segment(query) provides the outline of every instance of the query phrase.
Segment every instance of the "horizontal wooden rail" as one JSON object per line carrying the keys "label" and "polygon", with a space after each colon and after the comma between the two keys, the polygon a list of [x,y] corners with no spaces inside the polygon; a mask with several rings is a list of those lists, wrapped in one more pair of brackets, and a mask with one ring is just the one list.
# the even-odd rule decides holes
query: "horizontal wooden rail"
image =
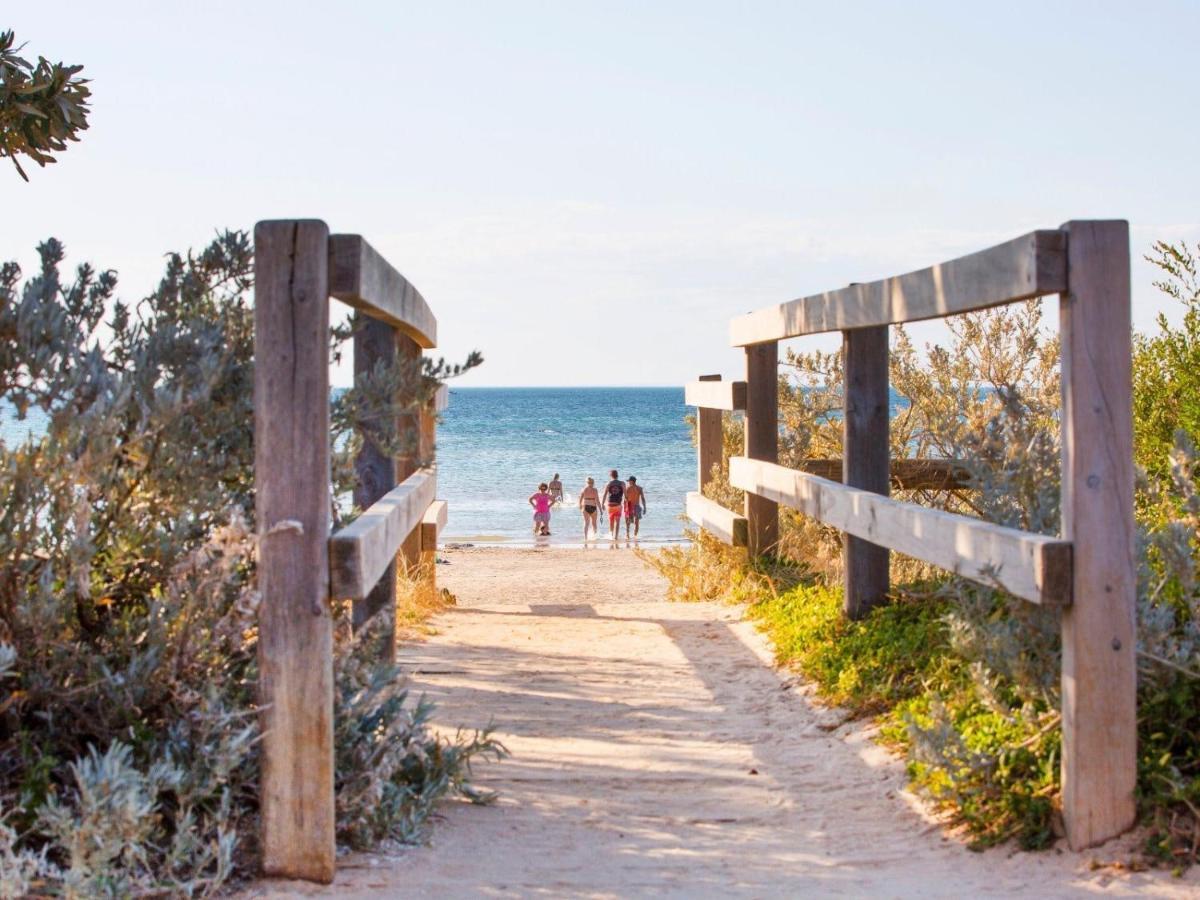
{"label": "horizontal wooden rail", "polygon": [[687,383],[685,387],[685,405],[708,409],[727,411],[743,411],[746,406],[747,386],[745,381],[728,382],[706,380]]}
{"label": "horizontal wooden rail", "polygon": [[686,512],[689,519],[695,524],[732,546],[745,547],[748,543],[748,526],[747,519],[697,492],[688,492],[686,499]]}
{"label": "horizontal wooden rail", "polygon": [[443,500],[436,500],[428,506],[421,522],[421,545],[423,550],[436,549],[438,536],[447,523],[448,519],[448,504]]}
{"label": "horizontal wooden rail", "polygon": [[360,236],[339,234],[329,237],[329,278],[331,295],[370,316],[386,322],[410,337],[423,349],[437,347],[437,324],[436,319],[423,297],[398,271]]}
{"label": "horizontal wooden rail", "polygon": [[745,346],[835,330],[845,330],[940,317],[1066,291],[1066,235],[1060,230],[1039,230],[1002,244],[925,269],[874,282],[858,284],[763,309],[732,319],[729,336],[733,346]]}
{"label": "horizontal wooden rail", "polygon": [[436,493],[436,473],[431,467],[412,474],[362,513],[358,518],[329,539],[330,595],[337,598],[358,599],[364,598],[394,560],[399,547],[421,522]]}
{"label": "horizontal wooden rail", "polygon": [[[893,488],[903,490],[965,490],[971,486],[970,471],[961,463],[955,460],[933,459],[893,459],[890,463],[890,480]],[[841,459],[808,459],[800,462],[797,467],[801,471],[836,482],[843,482],[843,464]]]}
{"label": "horizontal wooden rail", "polygon": [[1032,534],[966,517],[907,503],[771,463],[734,456],[730,461],[730,481],[735,487],[780,503],[857,537],[925,561],[1038,604],[1064,606],[1071,602],[1071,543],[1055,538]]}

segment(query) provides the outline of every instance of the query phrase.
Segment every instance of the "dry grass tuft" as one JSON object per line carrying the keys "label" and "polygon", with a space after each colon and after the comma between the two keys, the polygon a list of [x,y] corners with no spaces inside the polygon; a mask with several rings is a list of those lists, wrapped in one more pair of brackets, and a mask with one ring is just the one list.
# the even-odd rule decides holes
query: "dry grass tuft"
{"label": "dry grass tuft", "polygon": [[405,571],[397,566],[396,581],[396,622],[398,636],[428,635],[435,632],[427,622],[431,617],[444,610],[457,605],[457,599],[453,593],[436,585],[436,564],[433,556],[426,556],[416,565]]}

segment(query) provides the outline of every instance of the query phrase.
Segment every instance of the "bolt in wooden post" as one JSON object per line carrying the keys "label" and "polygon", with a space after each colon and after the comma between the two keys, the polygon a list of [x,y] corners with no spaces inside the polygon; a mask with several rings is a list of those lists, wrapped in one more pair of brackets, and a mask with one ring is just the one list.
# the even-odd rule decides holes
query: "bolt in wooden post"
{"label": "bolt in wooden post", "polygon": [[[883,495],[889,494],[889,453],[888,326],[884,325],[843,331],[844,395],[844,414],[843,483]],[[885,601],[889,586],[889,551],[885,548],[848,534],[844,537],[844,612],[851,619],[862,619],[871,609]]]}
{"label": "bolt in wooden post", "polygon": [[[713,467],[721,464],[723,455],[723,440],[722,411],[700,407],[697,411],[698,491],[703,493],[705,487],[712,479]],[[698,381],[721,381],[721,375],[701,375]]]}
{"label": "bolt in wooden post", "polygon": [[[380,499],[398,483],[396,460],[382,449],[377,441],[372,440],[372,434],[386,434],[387,422],[367,423],[362,446],[355,460],[356,483],[354,491],[354,503],[363,510]],[[398,332],[391,325],[357,312],[354,317],[353,360],[356,378],[368,375],[378,366],[388,367],[394,364],[397,352]],[[396,598],[396,568],[393,562],[366,597],[353,601],[352,626],[357,631],[379,612],[394,609]],[[384,658],[394,661],[395,625],[393,618],[390,628],[390,640],[384,640]]]}
{"label": "bolt in wooden post", "polygon": [[[776,462],[778,458],[778,342],[773,341],[746,346],[747,395],[744,426],[745,430],[745,454],[747,458]],[[778,541],[778,508],[776,503],[747,491],[745,498],[745,515],[748,521],[748,535],[750,552],[755,555],[773,552]]]}
{"label": "bolt in wooden post", "polygon": [[329,345],[328,227],[320,221],[269,221],[255,227],[255,461],[256,511],[259,542],[258,584],[261,597],[258,644],[260,701],[263,736],[261,787],[262,866],[265,874],[330,883],[335,875],[332,625],[328,593],[328,546],[330,515]]}
{"label": "bolt in wooden post", "polygon": [[1062,642],[1062,805],[1068,840],[1074,850],[1103,842],[1129,828],[1135,820],[1136,751],[1135,572],[1132,445],[1130,271],[1128,224],[1122,221],[1067,222],[1067,292],[1060,297],[1060,330],[1062,346],[1062,532],[1073,545],[1073,603],[1064,610]]}

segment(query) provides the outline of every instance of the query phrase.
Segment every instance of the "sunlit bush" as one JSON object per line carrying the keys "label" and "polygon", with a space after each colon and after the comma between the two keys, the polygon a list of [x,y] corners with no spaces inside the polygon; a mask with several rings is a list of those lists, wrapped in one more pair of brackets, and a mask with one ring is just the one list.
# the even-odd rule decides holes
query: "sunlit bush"
{"label": "sunlit bush", "polygon": [[[1060,625],[1058,614],[893,553],[892,582],[896,602],[857,624],[840,619],[840,534],[782,509],[780,552],[811,573],[804,583],[783,591],[752,577],[762,560],[739,566],[709,538],[658,563],[680,599],[727,597],[751,584],[751,609],[774,639],[781,661],[797,666],[813,679],[824,696],[859,713],[882,713],[887,737],[908,750],[913,780],[987,843],[1016,837],[1025,847],[1045,846],[1060,828],[1058,813]],[[1135,338],[1134,397],[1140,573],[1138,595],[1141,804],[1152,853],[1165,859],[1191,859],[1200,845],[1200,640],[1200,500],[1195,445],[1200,438],[1200,281],[1194,256],[1185,247],[1159,243],[1151,259],[1165,274],[1158,287],[1186,306],[1183,325],[1175,329],[1162,319],[1157,334]],[[968,490],[900,492],[902,498],[1042,534],[1057,534],[1060,519],[1059,344],[1044,325],[1039,301],[949,318],[949,343],[918,349],[902,326],[894,329],[889,377],[898,401],[891,418],[891,457],[956,459],[970,472]],[[793,467],[807,459],[841,457],[841,354],[787,353],[780,376],[781,463]],[[723,466],[706,492],[732,509],[742,503]],[[726,416],[724,457],[741,452],[741,422]]]}
{"label": "sunlit bush", "polygon": [[[29,433],[0,450],[0,896],[20,896],[34,890],[78,895],[207,894],[256,863],[258,754],[253,456],[252,253],[246,234],[228,231],[198,255],[170,256],[162,283],[134,307],[115,300],[115,275],[81,266],[70,279],[62,272],[63,247],[53,239],[40,246],[41,268],[24,282],[14,263],[0,267],[0,419]],[[338,835],[347,846],[420,838],[434,801],[452,793],[486,801],[468,783],[472,757],[503,752],[486,734],[439,742],[427,727],[429,707],[413,704],[397,671],[374,663],[340,621],[336,643],[336,745],[339,784]],[[355,433],[372,415],[397,414],[379,394],[400,387],[423,398],[457,367],[425,362],[397,371],[378,370],[342,398],[333,417],[340,431],[339,490],[348,490]]]}

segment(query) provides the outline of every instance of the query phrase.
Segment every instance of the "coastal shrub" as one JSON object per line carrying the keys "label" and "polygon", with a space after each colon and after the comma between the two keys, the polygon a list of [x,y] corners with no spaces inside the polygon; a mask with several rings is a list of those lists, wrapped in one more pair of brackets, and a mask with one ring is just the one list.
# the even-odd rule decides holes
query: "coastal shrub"
{"label": "coastal shrub", "polygon": [[412,702],[405,679],[397,666],[378,663],[375,647],[383,621],[376,619],[358,635],[352,636],[344,617],[339,628],[340,651],[335,655],[335,749],[337,833],[339,844],[356,850],[367,849],[388,840],[411,844],[424,839],[435,804],[448,795],[458,795],[480,805],[493,802],[494,794],[476,788],[470,781],[472,761],[478,758],[502,759],[508,751],[487,732],[458,733],[453,740],[433,740],[428,725],[434,706],[423,699]]}
{"label": "coastal shrub", "polygon": [[1156,333],[1134,335],[1134,425],[1135,453],[1146,474],[1160,485],[1170,485],[1171,456],[1179,433],[1193,438],[1200,434],[1200,273],[1195,252],[1184,243],[1172,244],[1160,241],[1155,244],[1147,258],[1162,274],[1155,284],[1164,294],[1183,307],[1184,315],[1179,327],[1172,327],[1164,314],[1160,314]]}
{"label": "coastal shrub", "polygon": [[734,602],[745,598],[745,589],[753,591],[757,584],[747,566],[748,560],[744,549],[730,547],[706,532],[689,528],[684,531],[688,541],[675,546],[668,546],[654,553],[637,550],[636,554],[666,578],[668,599],[682,601],[705,601],[710,600]]}
{"label": "coastal shrub", "polygon": [[[907,752],[912,780],[984,845],[1014,839],[1027,848],[1046,847],[1061,828],[1057,808],[1061,730],[1059,711],[1060,623],[1057,614],[893,553],[893,602],[855,624],[840,618],[840,536],[783,513],[781,551],[812,573],[808,581],[784,591],[745,577],[763,565],[753,559],[731,576],[730,584],[750,584],[750,610],[773,639],[780,662],[797,667],[813,680],[820,695],[858,715],[879,715],[885,738]],[[1159,243],[1151,258],[1165,274],[1158,287],[1187,306],[1178,328],[1161,319],[1156,335],[1136,336],[1134,362],[1138,548],[1139,798],[1151,855],[1164,860],[1194,861],[1200,838],[1200,606],[1200,499],[1195,449],[1200,421],[1200,289],[1194,256],[1183,247]],[[1043,326],[1041,305],[1031,302],[946,319],[950,342],[918,351],[903,328],[895,328],[889,379],[901,401],[892,412],[892,457],[957,459],[969,470],[968,491],[914,493],[906,499],[1038,533],[1057,534],[1060,512],[1059,345]],[[787,354],[780,378],[781,463],[841,455],[841,361],[838,354]],[[709,540],[696,543],[684,565],[661,565],[680,599],[697,596],[694,573],[732,564]],[[735,419],[727,428],[727,454],[741,452]],[[714,486],[713,499],[730,500],[727,478]],[[707,596],[730,596],[734,593],[706,583]]]}
{"label": "coastal shrub", "polygon": [[78,77],[83,66],[52,63],[40,56],[35,66],[20,55],[25,47],[15,45],[15,34],[11,31],[0,32],[0,155],[10,159],[22,179],[29,180],[19,161],[20,156],[28,157],[42,167],[55,162],[54,154],[66,150],[68,141],[79,141],[79,133],[86,129],[90,94],[88,80]]}
{"label": "coastal shrub", "polygon": [[[152,294],[132,307],[115,298],[116,275],[81,265],[71,277],[63,271],[64,247],[53,239],[39,246],[40,268],[25,280],[12,262],[0,267],[0,416],[12,438],[0,447],[0,897],[53,892],[72,896],[209,895],[237,874],[252,872],[256,863],[258,747],[253,467],[252,249],[246,234],[226,231],[199,254],[169,255],[163,280]],[[439,740],[428,727],[428,708],[414,703],[394,669],[374,664],[337,610],[335,748],[345,795],[338,807],[337,833],[346,846],[420,838],[434,801],[454,794],[485,801],[469,784],[470,761],[503,751],[487,734]],[[387,409],[358,384],[342,409]],[[433,381],[454,368],[432,362],[403,377]]]}

